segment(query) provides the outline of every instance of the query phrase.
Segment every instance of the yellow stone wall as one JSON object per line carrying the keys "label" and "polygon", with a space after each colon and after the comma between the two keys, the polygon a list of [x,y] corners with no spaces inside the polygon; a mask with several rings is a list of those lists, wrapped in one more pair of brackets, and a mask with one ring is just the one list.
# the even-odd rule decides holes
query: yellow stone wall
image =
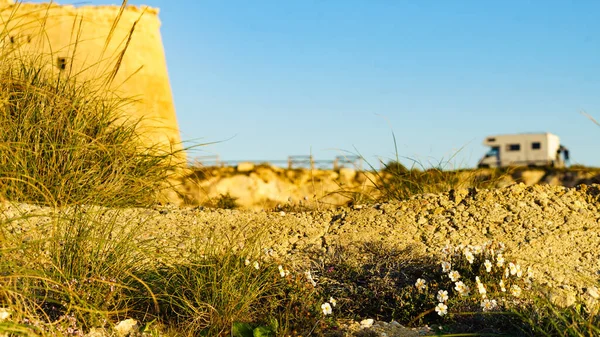
{"label": "yellow stone wall", "polygon": [[[167,68],[166,60],[160,30],[161,23],[158,17],[158,8],[128,6],[123,12],[108,46],[104,48],[111,28],[120,11],[120,6],[87,6],[75,7],[70,5],[21,3],[10,0],[0,0],[0,48],[5,51],[12,49],[21,52],[36,52],[51,56],[52,70],[58,75],[66,72],[77,73],[84,78],[95,78],[102,74],[107,74],[114,64],[115,58],[123,48],[133,25],[137,21],[129,45],[121,63],[121,67],[110,89],[127,97],[134,97],[137,101],[126,108],[126,112],[134,117],[144,117],[142,128],[149,140],[177,149],[181,149],[181,142]],[[60,70],[62,62],[65,69]]]}

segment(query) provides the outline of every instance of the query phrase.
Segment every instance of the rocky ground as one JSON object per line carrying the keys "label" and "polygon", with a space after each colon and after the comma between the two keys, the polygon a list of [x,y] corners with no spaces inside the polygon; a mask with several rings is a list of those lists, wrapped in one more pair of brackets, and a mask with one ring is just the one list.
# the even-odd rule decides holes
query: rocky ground
{"label": "rocky ground", "polygon": [[[236,167],[198,167],[193,169],[181,180],[181,189],[187,204],[208,205],[222,195],[229,194],[240,208],[257,210],[274,208],[279,204],[286,204],[290,198],[297,202],[306,198],[313,201],[319,201],[322,207],[340,206],[348,203],[350,193],[338,193],[344,191],[375,196],[378,192],[373,183],[380,183],[380,178],[388,179],[390,175],[383,172],[374,173],[347,167],[334,170],[285,169],[268,165],[255,165],[251,163],[242,163]],[[579,184],[600,183],[600,169],[580,167],[573,167],[566,169],[540,168],[528,168],[524,167],[499,170],[487,169],[452,171],[444,171],[448,178],[457,177],[456,182],[442,186],[431,186],[428,191],[435,192],[452,188],[483,187],[502,187],[521,182],[529,186],[537,184],[547,184],[559,186],[573,187]],[[440,173],[433,170],[432,174]]]}
{"label": "rocky ground", "polygon": [[[532,266],[538,281],[552,287],[557,302],[566,305],[571,304],[577,293],[585,293],[589,285],[597,285],[600,278],[600,185],[595,184],[569,188],[560,186],[515,184],[504,188],[489,190],[464,189],[442,194],[419,195],[407,201],[364,206],[344,207],[303,212],[230,210],[190,207],[162,206],[151,209],[130,209],[118,215],[125,222],[143,223],[147,230],[142,237],[152,240],[157,247],[166,246],[184,249],[197,243],[222,238],[243,245],[243,241],[259,233],[263,248],[273,249],[277,256],[290,258],[300,264],[339,247],[350,247],[357,243],[375,241],[399,247],[413,246],[416,251],[426,255],[439,254],[443,245],[480,244],[491,240],[502,241],[522,265]],[[39,218],[34,217],[9,223],[9,232],[25,236],[34,236]],[[27,205],[4,205],[3,217],[10,217],[19,214],[43,214],[51,210]],[[426,333],[427,329],[415,331],[406,328],[405,333]],[[380,327],[386,324],[379,322],[374,327]],[[403,336],[400,332],[391,335]]]}

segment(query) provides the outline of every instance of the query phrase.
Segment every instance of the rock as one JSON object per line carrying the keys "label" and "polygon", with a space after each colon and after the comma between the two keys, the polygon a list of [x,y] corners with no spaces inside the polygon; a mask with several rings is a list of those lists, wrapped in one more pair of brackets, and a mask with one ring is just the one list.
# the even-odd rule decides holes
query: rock
{"label": "rock", "polygon": [[114,328],[114,329],[118,336],[120,336],[124,337],[129,336],[135,332],[139,330],[139,328],[137,320],[133,319],[125,319],[117,324]]}
{"label": "rock", "polygon": [[369,327],[373,326],[374,320],[372,319],[365,319],[360,322],[361,329],[362,328],[371,328]]}
{"label": "rock", "polygon": [[237,172],[243,173],[250,172],[254,170],[255,166],[253,163],[249,162],[242,162],[238,164],[236,168],[237,170]]}

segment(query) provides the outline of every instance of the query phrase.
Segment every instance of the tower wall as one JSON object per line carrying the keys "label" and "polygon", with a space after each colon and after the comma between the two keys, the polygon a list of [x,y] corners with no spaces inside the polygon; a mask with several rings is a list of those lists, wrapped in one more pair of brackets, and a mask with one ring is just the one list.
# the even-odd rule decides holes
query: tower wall
{"label": "tower wall", "polygon": [[181,149],[181,141],[168,74],[166,60],[160,30],[161,23],[158,17],[158,8],[128,6],[122,13],[112,37],[106,48],[107,37],[120,11],[120,6],[87,6],[75,7],[70,5],[19,3],[15,3],[11,0],[0,0],[0,34],[3,38],[0,42],[0,48],[6,51],[10,48],[23,52],[41,53],[50,57],[52,71],[59,75],[65,71],[87,80],[110,73],[119,53],[125,45],[128,35],[135,24],[129,45],[122,59],[120,68],[111,85],[111,90],[123,96],[132,98],[136,101],[125,108],[125,113],[135,118],[144,117],[141,130],[151,143],[159,143],[173,149]]}

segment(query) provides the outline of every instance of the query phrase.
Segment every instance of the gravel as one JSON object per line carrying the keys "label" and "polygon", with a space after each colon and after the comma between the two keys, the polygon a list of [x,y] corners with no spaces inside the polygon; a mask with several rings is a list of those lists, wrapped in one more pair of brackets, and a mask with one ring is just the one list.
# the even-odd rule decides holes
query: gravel
{"label": "gravel", "polygon": [[[146,229],[140,236],[158,246],[185,247],[195,243],[240,235],[239,244],[258,233],[264,248],[272,248],[277,255],[291,258],[301,264],[334,246],[349,246],[354,243],[376,241],[397,246],[412,246],[421,254],[436,255],[444,245],[479,244],[492,240],[503,242],[518,262],[533,267],[537,281],[556,289],[556,296],[568,304],[574,293],[583,293],[592,284],[597,284],[600,277],[600,185],[596,184],[568,188],[560,186],[515,184],[504,188],[489,190],[463,189],[437,195],[430,194],[417,196],[407,201],[304,212],[276,212],[214,209],[195,207],[158,206],[151,208],[137,208],[120,211],[104,209],[106,216],[116,216],[121,222],[143,224]],[[40,233],[41,223],[48,223],[48,218],[32,217],[11,222],[5,227],[9,233],[26,238]],[[53,210],[37,206],[4,204],[2,217],[9,218],[22,214],[51,214]],[[377,327],[384,326],[382,322],[375,322]]]}

